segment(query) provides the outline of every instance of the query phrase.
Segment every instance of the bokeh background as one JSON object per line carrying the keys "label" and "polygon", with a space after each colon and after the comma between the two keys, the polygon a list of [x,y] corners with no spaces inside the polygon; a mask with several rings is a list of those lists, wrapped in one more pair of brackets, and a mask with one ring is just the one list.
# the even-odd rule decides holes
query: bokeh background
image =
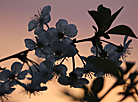
{"label": "bokeh background", "polygon": [[[28,32],[28,22],[31,20],[29,19],[35,15],[33,14],[37,14],[37,10],[39,10],[45,6],[50,5],[52,9],[50,13],[51,15],[51,21],[49,24],[50,27],[55,27],[56,22],[60,19],[64,19],[68,20],[68,23],[76,25],[78,30],[78,34],[76,37],[77,40],[90,37],[94,35],[94,31],[91,26],[93,25],[97,26],[93,20],[89,15],[87,11],[90,10],[96,10],[98,5],[102,4],[106,7],[110,8],[112,12],[112,14],[116,11],[122,6],[124,6],[123,10],[121,12],[117,18],[114,22],[111,27],[113,27],[120,24],[124,24],[127,25],[132,28],[137,37],[138,35],[138,10],[138,0],[0,0],[0,53],[0,59],[16,53],[28,49],[25,47],[24,40],[26,38],[34,38],[33,30],[32,32]],[[68,102],[72,101],[71,98],[67,97],[60,92],[66,88],[68,88],[75,96],[75,93],[80,97],[82,92],[83,93],[81,89],[75,89],[75,92],[74,90],[73,88],[69,89],[69,86],[63,87],[65,86],[60,85],[56,82],[56,78],[46,84],[48,86],[48,90],[46,92],[38,93],[41,95],[32,96],[30,99],[28,95],[23,95],[23,93],[19,93],[23,90],[19,85],[17,89],[17,90],[13,92],[10,96],[12,97],[6,102],[46,102],[44,101],[51,102]],[[138,39],[135,39],[131,37],[128,38],[133,40],[130,46],[133,47],[132,52],[131,50],[131,55],[126,58],[126,61],[136,62],[136,64],[133,69],[134,72],[137,68],[138,58],[137,50],[138,52]],[[86,56],[92,55],[91,54],[90,49],[92,44],[88,42],[84,42],[82,43],[77,44],[77,48],[79,49],[81,55]],[[117,91],[121,91],[123,87],[118,87],[105,98],[101,101],[104,102],[118,102],[118,100],[122,97],[117,95]],[[110,40],[108,41],[111,41],[119,45],[119,44],[123,44],[123,40],[124,36],[116,35],[112,35]],[[112,78],[105,78],[104,90],[106,91],[114,83],[114,79]],[[15,61],[20,61],[17,59],[10,59],[10,60],[3,62],[0,63],[0,67],[5,67],[10,68],[11,64]],[[29,54],[29,58],[33,59],[36,61],[41,62],[39,61],[43,59],[36,59],[34,52],[30,53]],[[72,66],[70,58],[66,63],[70,69],[70,71]],[[134,102],[134,100],[130,97],[123,101],[124,102]],[[77,62],[77,66],[81,66],[80,62],[78,60]],[[99,96],[101,95],[100,93]]]}

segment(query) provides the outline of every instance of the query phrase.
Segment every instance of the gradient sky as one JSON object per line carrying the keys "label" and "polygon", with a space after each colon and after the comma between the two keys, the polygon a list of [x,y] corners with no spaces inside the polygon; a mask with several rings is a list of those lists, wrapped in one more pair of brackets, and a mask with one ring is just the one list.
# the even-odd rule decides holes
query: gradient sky
{"label": "gradient sky", "polygon": [[[28,32],[28,21],[29,23],[31,16],[32,18],[34,14],[37,14],[37,10],[39,10],[45,6],[50,5],[52,9],[50,13],[52,18],[51,17],[51,21],[49,24],[50,27],[55,27],[56,22],[60,19],[64,19],[68,20],[68,23],[76,25],[78,30],[78,34],[76,37],[76,39],[88,38],[94,35],[94,31],[91,26],[96,25],[92,18],[89,15],[87,11],[90,10],[96,10],[98,5],[102,4],[106,7],[110,8],[112,12],[112,14],[116,11],[121,7],[124,6],[123,10],[121,12],[117,18],[112,25],[111,28],[117,25],[124,24],[125,24],[132,28],[137,37],[138,35],[138,30],[137,26],[138,22],[138,5],[138,1],[136,0],[0,0],[0,43],[1,49],[0,58],[3,58],[16,53],[22,51],[26,49],[24,42],[25,37],[26,38],[34,38],[33,30],[32,32]],[[21,90],[20,86],[19,88],[20,89],[13,93],[12,98],[9,98],[10,102],[39,102],[37,101],[45,102],[47,99],[47,102],[54,102],[54,101],[58,102],[58,100],[61,102],[68,102],[70,101],[68,97],[62,96],[59,91],[62,87],[54,81],[48,83],[49,88],[48,91],[43,93],[42,95],[34,97],[33,95],[31,99],[28,98],[28,96],[23,96],[22,93],[18,95],[18,94]],[[138,40],[131,37],[128,38],[133,40],[131,45],[132,49],[131,56],[126,57],[126,61],[135,61],[136,63],[135,67],[137,66],[138,60],[138,53],[137,55],[138,47],[137,49]],[[77,48],[79,49],[81,55],[85,56],[89,56],[91,54],[90,50],[91,46],[91,43],[87,43],[83,43],[77,44]],[[124,36],[120,36],[112,35],[110,40],[108,41],[111,41],[119,45],[122,44]],[[9,61],[1,63],[0,66],[5,67],[10,67],[14,60],[9,60]],[[130,98],[127,100],[133,102],[134,100]],[[119,97],[113,101],[111,102],[116,102]],[[30,53],[33,55],[29,55],[33,57],[34,57],[34,53]],[[111,78],[106,79],[111,82]],[[106,99],[101,102],[107,102],[107,100]],[[78,62],[78,67],[80,63]],[[69,67],[72,65],[68,65]],[[18,61],[17,58],[16,61]],[[54,90],[59,90],[57,91]],[[128,101],[123,101],[126,102]]]}

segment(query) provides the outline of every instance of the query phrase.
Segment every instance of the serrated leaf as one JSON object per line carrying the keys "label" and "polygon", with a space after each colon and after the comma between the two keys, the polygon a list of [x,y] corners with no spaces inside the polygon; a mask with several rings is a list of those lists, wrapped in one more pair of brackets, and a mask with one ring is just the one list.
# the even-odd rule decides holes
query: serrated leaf
{"label": "serrated leaf", "polygon": [[105,80],[101,77],[96,78],[93,82],[93,83],[91,87],[92,92],[96,95],[97,95],[97,93],[101,91],[103,87],[104,81]]}
{"label": "serrated leaf", "polygon": [[117,77],[120,81],[121,78],[121,75],[119,74],[121,74],[118,69],[118,66],[111,60],[98,58],[89,57],[91,58],[87,58],[87,62],[95,66],[96,67],[95,70],[101,72],[110,73]]}
{"label": "serrated leaf", "polygon": [[103,21],[102,15],[98,12],[96,11],[88,11],[88,12],[92,18],[93,18],[96,23],[98,27],[98,29],[100,29],[102,25]]}
{"label": "serrated leaf", "polygon": [[102,27],[101,25],[101,29],[105,31],[109,29],[112,23],[121,11],[123,9],[123,5],[120,9],[107,19],[104,21]]}
{"label": "serrated leaf", "polygon": [[120,25],[118,26],[117,26],[113,28],[106,32],[108,34],[112,34],[123,35],[130,36],[136,38],[137,38],[131,29],[131,28],[125,25]]}

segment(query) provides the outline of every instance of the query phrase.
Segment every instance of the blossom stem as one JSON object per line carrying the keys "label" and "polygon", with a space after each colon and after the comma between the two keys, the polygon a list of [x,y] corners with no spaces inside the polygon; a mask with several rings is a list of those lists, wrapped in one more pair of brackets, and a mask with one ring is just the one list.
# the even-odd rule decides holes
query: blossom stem
{"label": "blossom stem", "polygon": [[16,54],[9,56],[0,60],[0,62],[2,62],[9,59],[13,58],[17,58],[23,54],[30,52],[28,51],[33,51],[29,49],[27,50],[25,50]]}
{"label": "blossom stem", "polygon": [[99,40],[107,43],[108,43],[116,47],[118,47],[118,46],[110,42],[103,40]]}
{"label": "blossom stem", "polygon": [[98,57],[98,49],[96,45],[96,57]]}
{"label": "blossom stem", "polygon": [[81,60],[83,64],[84,68],[85,66],[85,64],[83,60],[77,51],[77,54]]}
{"label": "blossom stem", "polygon": [[28,63],[27,61],[26,63],[28,66],[31,72],[32,77],[33,79],[33,72],[29,64]]}
{"label": "blossom stem", "polygon": [[39,66],[37,63],[27,58],[27,60],[31,62],[34,66],[39,73],[41,71],[35,66]]}
{"label": "blossom stem", "polygon": [[73,71],[75,68],[75,60],[73,55],[72,59],[73,67]]}
{"label": "blossom stem", "polygon": [[66,58],[65,56],[62,61],[61,61],[59,65],[61,65],[64,61]]}
{"label": "blossom stem", "polygon": [[77,40],[76,42],[76,39],[73,39],[73,43],[76,43],[88,41],[92,41],[92,37],[90,38],[83,39],[81,40]]}
{"label": "blossom stem", "polygon": [[45,26],[46,25],[49,30],[49,26],[46,22]]}

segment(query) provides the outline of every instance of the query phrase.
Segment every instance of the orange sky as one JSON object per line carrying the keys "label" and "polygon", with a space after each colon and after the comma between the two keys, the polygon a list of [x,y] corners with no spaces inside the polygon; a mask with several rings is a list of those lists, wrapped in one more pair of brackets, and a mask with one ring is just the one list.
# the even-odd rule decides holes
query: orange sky
{"label": "orange sky", "polygon": [[[9,55],[22,51],[26,49],[25,47],[24,40],[26,38],[34,38],[33,30],[32,32],[28,32],[28,21],[29,23],[31,16],[32,18],[34,14],[37,14],[37,10],[47,5],[51,5],[52,10],[51,11],[51,22],[49,23],[50,27],[55,27],[56,22],[60,19],[64,19],[68,20],[68,23],[71,23],[76,25],[78,30],[78,34],[76,38],[78,39],[87,38],[93,36],[94,32],[91,26],[92,25],[96,25],[95,23],[89,15],[87,11],[90,10],[96,10],[96,9],[99,4],[103,4],[104,6],[108,7],[112,10],[112,14],[113,13],[118,10],[121,6],[125,6],[117,18],[114,22],[111,27],[113,27],[120,24],[125,24],[132,28],[137,37],[138,36],[137,31],[138,33],[137,23],[138,25],[138,11],[137,13],[138,7],[138,1],[136,0],[103,0],[0,0],[0,36],[1,34],[0,40],[1,44],[0,42],[1,49],[0,58],[3,58],[8,56]],[[43,94],[39,96],[34,97],[34,96],[30,99],[29,100],[28,96],[24,96],[21,94],[17,95],[19,94],[17,93],[21,91],[21,89],[13,93],[12,98],[9,98],[10,102],[22,102],[39,102],[37,101],[45,102],[46,99],[49,102],[59,101],[62,102],[70,102],[69,98],[63,98],[60,93],[58,89],[63,87],[55,82],[49,82],[48,84],[49,88],[48,91]],[[137,55],[138,47],[137,49],[138,40],[131,37],[128,38],[133,40],[131,45],[133,48],[131,54],[131,56],[126,57],[126,61],[134,61],[138,64],[138,53]],[[88,56],[92,53],[90,52],[91,44],[92,43],[79,43],[81,44],[77,44],[77,48],[80,50],[80,54],[84,56]],[[117,44],[122,44],[124,36],[118,36],[112,35],[110,40],[108,41],[111,41]],[[14,60],[9,60],[9,61],[1,63],[0,66],[5,67],[10,67]],[[132,102],[133,102],[133,99],[129,99],[127,100]],[[30,53],[33,54],[29,56],[34,56],[34,53]],[[107,78],[107,80],[111,81],[112,80]],[[77,65],[79,66],[79,61]],[[108,101],[104,101],[102,102],[106,102]],[[113,101],[111,102],[115,102],[117,101]],[[135,68],[137,65],[136,63]],[[72,65],[67,65],[70,66]]]}

